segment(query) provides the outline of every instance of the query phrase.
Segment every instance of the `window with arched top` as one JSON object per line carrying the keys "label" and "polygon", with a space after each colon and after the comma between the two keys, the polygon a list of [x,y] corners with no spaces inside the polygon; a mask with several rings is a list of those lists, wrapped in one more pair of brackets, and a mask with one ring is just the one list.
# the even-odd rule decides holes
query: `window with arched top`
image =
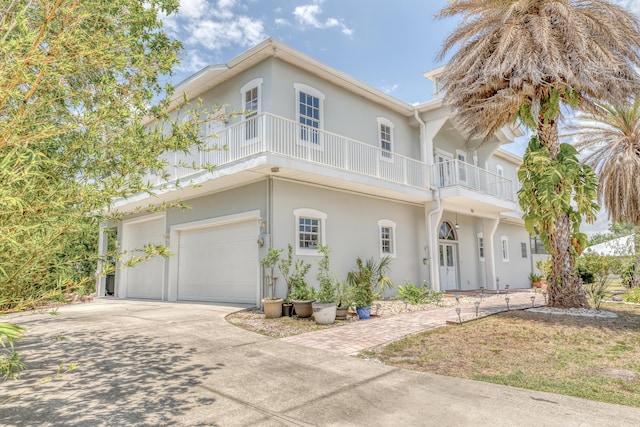
{"label": "window with arched top", "polygon": [[450,240],[454,241],[457,240],[454,227],[447,221],[445,221],[440,226],[438,238],[441,240]]}

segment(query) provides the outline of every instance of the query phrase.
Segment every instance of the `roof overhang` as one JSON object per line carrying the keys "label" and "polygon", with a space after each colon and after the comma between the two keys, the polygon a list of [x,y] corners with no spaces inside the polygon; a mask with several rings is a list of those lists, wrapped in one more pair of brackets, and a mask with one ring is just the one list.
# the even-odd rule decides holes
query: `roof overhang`
{"label": "roof overhang", "polygon": [[173,108],[185,95],[190,99],[195,99],[214,87],[238,75],[257,64],[270,58],[277,58],[330,82],[349,91],[388,108],[405,116],[412,116],[414,112],[414,107],[360,81],[271,38],[268,38],[229,61],[227,64],[209,65],[175,86],[175,94],[171,102]]}

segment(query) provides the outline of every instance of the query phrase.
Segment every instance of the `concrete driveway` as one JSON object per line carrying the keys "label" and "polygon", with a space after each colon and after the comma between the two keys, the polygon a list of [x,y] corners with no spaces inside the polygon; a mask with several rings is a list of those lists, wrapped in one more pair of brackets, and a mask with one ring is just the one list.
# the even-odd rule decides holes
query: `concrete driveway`
{"label": "concrete driveway", "polygon": [[[11,321],[29,327],[28,335],[16,344],[29,368],[19,380],[0,382],[0,425],[41,426],[126,426],[130,425],[259,426],[296,426],[319,425],[354,426],[409,426],[424,425],[447,426],[637,426],[640,422],[640,410],[550,394],[401,370],[361,359],[302,347],[242,330],[226,323],[223,317],[239,308],[221,305],[104,300],[60,308],[57,315],[42,313],[5,316],[1,321]],[[56,375],[58,365],[78,363],[78,369]]]}

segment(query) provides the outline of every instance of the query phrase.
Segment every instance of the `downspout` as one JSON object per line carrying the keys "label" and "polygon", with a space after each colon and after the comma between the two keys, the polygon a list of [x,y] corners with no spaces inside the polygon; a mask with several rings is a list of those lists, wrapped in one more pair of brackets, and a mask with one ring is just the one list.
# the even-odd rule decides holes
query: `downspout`
{"label": "downspout", "polygon": [[[426,165],[428,180],[427,189],[432,191],[433,198],[436,202],[436,206],[426,212],[426,218],[427,236],[433,238],[432,231],[434,231],[433,222],[434,215],[441,214],[442,210],[440,195],[440,189],[431,185],[430,165],[427,164],[427,146],[426,123],[420,118],[418,110],[414,108],[414,117],[420,126],[421,161]],[[436,269],[438,263],[433,261],[437,255],[437,249],[431,240],[427,240],[428,254],[426,260],[428,264],[429,274],[429,284],[431,289],[436,289],[436,283],[439,290],[439,278]]]}

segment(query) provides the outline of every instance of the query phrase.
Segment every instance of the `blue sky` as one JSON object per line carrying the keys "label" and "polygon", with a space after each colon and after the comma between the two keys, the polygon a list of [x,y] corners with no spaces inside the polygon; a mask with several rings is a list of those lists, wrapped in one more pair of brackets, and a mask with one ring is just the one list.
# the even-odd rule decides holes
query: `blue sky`
{"label": "blue sky", "polygon": [[446,5],[446,0],[399,0],[395,3],[371,0],[181,0],[180,14],[165,19],[165,24],[170,33],[184,43],[183,63],[176,78],[181,79],[209,64],[226,62],[248,48],[268,37],[277,39],[306,54],[408,103],[422,102],[431,98],[431,85],[421,74],[442,65],[435,57],[444,39],[454,26],[455,20],[433,20],[434,14]]}
{"label": "blue sky", "polygon": [[[172,82],[177,83],[207,65],[224,63],[268,37],[272,37],[363,82],[408,103],[418,103],[432,98],[431,84],[421,74],[445,64],[435,59],[444,40],[457,24],[457,19],[434,20],[434,15],[447,4],[447,0],[398,0],[392,1],[370,0],[180,0],[181,5],[179,14],[164,18],[166,31],[185,45],[181,65],[177,70]],[[503,147],[521,156],[526,145],[526,137]],[[640,0],[614,0],[619,4],[640,15]],[[602,214],[597,224],[587,229],[606,229],[606,219]]]}

